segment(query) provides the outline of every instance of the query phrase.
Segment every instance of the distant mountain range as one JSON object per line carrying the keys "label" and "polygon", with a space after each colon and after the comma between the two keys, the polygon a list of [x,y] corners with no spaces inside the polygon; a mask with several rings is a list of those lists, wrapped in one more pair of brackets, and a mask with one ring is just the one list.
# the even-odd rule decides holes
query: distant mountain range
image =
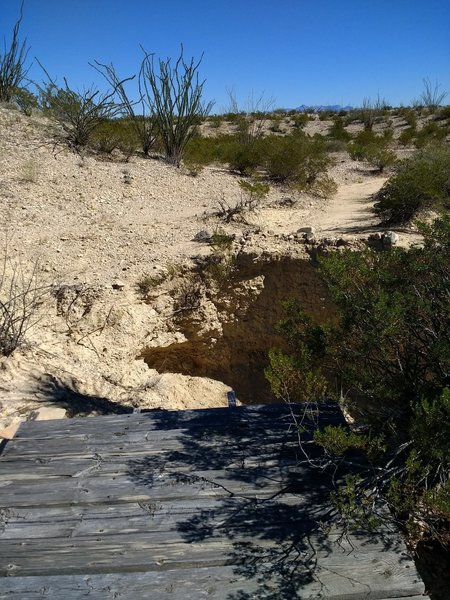
{"label": "distant mountain range", "polygon": [[355,108],[351,106],[331,105],[301,105],[294,110],[301,112],[316,112],[331,111],[335,112],[344,111],[349,111]]}

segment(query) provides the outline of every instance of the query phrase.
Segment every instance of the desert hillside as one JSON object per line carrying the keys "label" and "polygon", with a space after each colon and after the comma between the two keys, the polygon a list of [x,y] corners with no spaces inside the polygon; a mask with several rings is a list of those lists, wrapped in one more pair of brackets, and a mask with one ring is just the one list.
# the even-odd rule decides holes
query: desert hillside
{"label": "desert hillside", "polygon": [[[58,124],[37,112],[28,116],[7,105],[0,107],[1,237],[5,288],[12,275],[24,285],[39,291],[24,344],[10,356],[1,358],[0,385],[0,430],[13,426],[40,408],[57,405],[74,415],[137,408],[178,408],[220,406],[226,404],[226,392],[233,386],[247,403],[269,398],[259,371],[252,390],[252,370],[262,359],[274,336],[270,329],[280,315],[274,306],[298,288],[313,312],[331,310],[310,258],[325,247],[361,246],[379,227],[372,211],[373,195],[387,179],[389,168],[379,175],[370,165],[352,160],[343,148],[332,153],[333,164],[328,173],[338,185],[337,193],[328,199],[275,183],[257,207],[231,220],[220,217],[220,205],[235,206],[242,198],[241,177],[214,163],[193,174],[189,169],[172,167],[156,156],[145,158],[136,154],[129,159],[117,151],[107,155],[91,150],[75,151],[62,142]],[[234,240],[229,251],[234,261],[225,292],[220,277],[198,280],[199,267],[214,253],[209,237],[216,233]],[[313,115],[305,126],[305,133],[326,135],[333,123]],[[407,245],[417,240],[415,232],[402,229],[397,243]],[[400,117],[390,122],[398,138],[405,125]],[[211,123],[201,125],[204,135],[213,135]],[[348,126],[352,133],[362,130],[361,122]],[[398,147],[398,156],[407,156],[411,149]],[[281,132],[289,129],[289,119],[285,119]]]}

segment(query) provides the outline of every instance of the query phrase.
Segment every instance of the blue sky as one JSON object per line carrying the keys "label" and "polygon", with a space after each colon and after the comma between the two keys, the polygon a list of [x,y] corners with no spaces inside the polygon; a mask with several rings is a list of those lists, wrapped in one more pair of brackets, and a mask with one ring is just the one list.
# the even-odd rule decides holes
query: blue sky
{"label": "blue sky", "polygon": [[[30,58],[36,56],[59,81],[66,75],[72,87],[80,88],[102,80],[87,64],[95,60],[114,63],[119,74],[125,76],[138,72],[141,55],[139,44],[160,57],[177,56],[182,41],[187,57],[204,55],[199,74],[206,79],[205,97],[216,101],[214,112],[219,112],[228,106],[227,90],[233,89],[242,105],[251,94],[274,98],[276,107],[293,107],[303,104],[343,104],[360,105],[363,98],[381,96],[394,105],[408,104],[422,92],[424,76],[440,83],[443,89],[450,91],[450,2],[446,0],[276,0],[25,0],[22,32],[31,47]],[[20,8],[20,0],[0,0],[0,35],[8,39]],[[41,73],[35,65],[30,72],[30,77],[41,78]]]}

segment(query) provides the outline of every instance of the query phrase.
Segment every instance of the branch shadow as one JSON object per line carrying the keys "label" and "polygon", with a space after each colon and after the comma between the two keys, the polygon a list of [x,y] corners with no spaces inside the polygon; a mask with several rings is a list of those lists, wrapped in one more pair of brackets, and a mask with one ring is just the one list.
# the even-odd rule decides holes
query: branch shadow
{"label": "branch shadow", "polygon": [[[209,495],[200,497],[194,512],[178,514],[172,524],[186,546],[186,551],[195,556],[196,547],[212,547],[211,564],[232,565],[234,575],[239,578],[241,589],[230,591],[226,600],[248,600],[259,598],[270,600],[289,600],[300,597],[299,592],[313,589],[318,597],[326,597],[318,568],[318,557],[330,556],[337,548],[329,536],[330,529],[336,524],[336,512],[330,501],[330,493],[345,474],[338,467],[331,472],[325,468],[328,461],[323,452],[313,441],[313,430],[344,422],[338,407],[330,403],[306,417],[301,408],[296,408],[296,418],[301,419],[301,446],[290,410],[287,406],[271,405],[231,410],[198,411],[199,415],[184,416],[180,413],[154,413],[151,418],[157,420],[158,430],[180,429],[177,435],[178,448],[130,460],[127,473],[134,483],[150,489],[162,480],[183,485],[186,496],[195,497],[198,489],[207,490]],[[366,539],[369,544],[382,540],[386,551],[392,549],[393,541],[382,534]],[[339,551],[348,552],[342,545]]]}
{"label": "branch shadow", "polygon": [[78,392],[75,388],[59,380],[54,376],[47,374],[46,378],[39,378],[36,383],[36,391],[43,400],[65,409],[69,418],[86,416],[91,415],[127,414],[133,412],[133,408],[123,404],[112,401],[104,397],[86,394]]}

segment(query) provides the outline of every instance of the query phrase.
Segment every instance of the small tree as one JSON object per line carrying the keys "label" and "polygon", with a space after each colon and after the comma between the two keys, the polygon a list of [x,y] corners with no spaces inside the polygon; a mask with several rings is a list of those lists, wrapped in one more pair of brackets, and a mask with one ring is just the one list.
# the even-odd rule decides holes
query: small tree
{"label": "small tree", "polygon": [[20,27],[23,16],[23,1],[20,10],[20,15],[14,26],[11,41],[8,47],[5,39],[3,54],[0,52],[0,102],[9,102],[11,99],[16,89],[20,87],[26,77],[28,70],[25,65],[29,49],[26,44],[26,40],[20,42]]}
{"label": "small tree", "polygon": [[199,120],[207,116],[211,110],[213,103],[202,104],[202,98],[203,88],[205,81],[199,82],[198,71],[202,58],[197,62],[192,58],[188,63],[183,58],[183,46],[181,46],[181,53],[173,66],[170,58],[164,61],[159,58],[157,68],[155,64],[154,55],[145,52],[140,71],[140,80],[142,84],[143,99],[154,118],[163,146],[166,160],[176,166],[180,166],[184,151],[187,143],[195,133]]}

